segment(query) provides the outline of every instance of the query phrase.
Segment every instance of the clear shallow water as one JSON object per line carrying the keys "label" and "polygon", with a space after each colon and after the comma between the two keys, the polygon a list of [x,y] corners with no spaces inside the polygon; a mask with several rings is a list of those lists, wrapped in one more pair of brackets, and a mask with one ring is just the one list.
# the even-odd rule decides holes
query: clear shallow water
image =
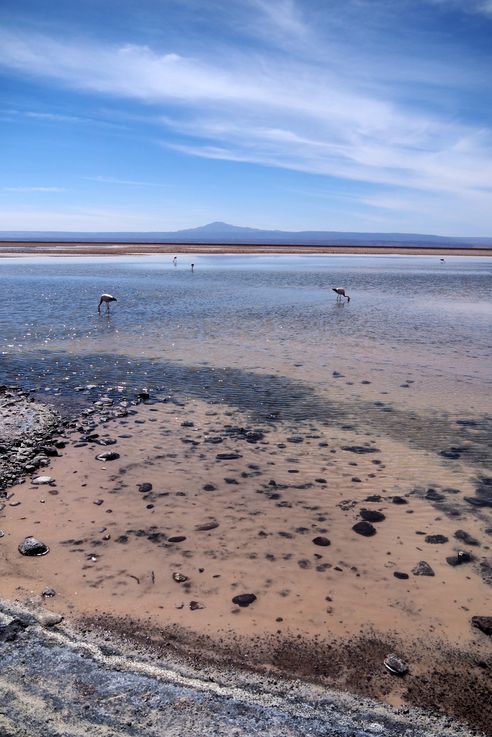
{"label": "clear shallow water", "polygon": [[[361,364],[373,355],[389,368],[403,350],[411,362],[424,366],[440,361],[441,365],[486,379],[486,366],[492,356],[491,334],[492,312],[492,262],[485,258],[451,257],[443,265],[436,257],[306,256],[186,256],[178,256],[178,268],[173,268],[170,256],[98,258],[68,257],[11,258],[0,261],[0,382],[60,390],[69,395],[76,386],[94,383],[107,387],[123,386],[131,389],[150,384],[207,396],[210,381],[232,385],[232,392],[250,391],[256,375],[271,371],[276,377],[280,395],[282,378],[296,380],[308,378],[314,388],[326,381],[326,368],[337,355],[343,367],[348,359]],[[100,293],[110,292],[119,298],[110,315],[96,313]],[[338,304],[331,286],[344,286],[352,296],[351,304]],[[221,388],[216,386],[212,399],[217,400]],[[303,364],[305,375],[295,370]],[[196,263],[193,275],[188,264]]]}

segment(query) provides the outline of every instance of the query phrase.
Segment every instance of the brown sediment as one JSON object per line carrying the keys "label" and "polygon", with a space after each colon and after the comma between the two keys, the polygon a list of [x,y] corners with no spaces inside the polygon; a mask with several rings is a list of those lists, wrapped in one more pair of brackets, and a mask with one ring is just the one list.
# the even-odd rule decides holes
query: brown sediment
{"label": "brown sediment", "polygon": [[197,243],[184,244],[180,243],[134,243],[110,242],[72,242],[54,241],[50,242],[22,241],[0,241],[0,257],[28,255],[79,255],[93,256],[181,254],[258,255],[414,255],[430,255],[439,257],[452,256],[492,256],[492,248],[410,247],[396,246],[322,245],[318,246],[314,245],[229,244]]}
{"label": "brown sediment", "polygon": [[[4,511],[1,571],[3,597],[23,601],[38,596],[46,585],[58,592],[49,604],[72,620],[103,626],[156,647],[172,647],[195,658],[217,658],[234,668],[240,652],[241,667],[270,668],[394,703],[420,704],[484,726],[492,653],[491,639],[469,625],[472,615],[490,613],[491,590],[479,571],[491,550],[486,509],[473,509],[464,499],[475,493],[477,469],[393,437],[373,434],[369,425],[365,428],[319,423],[265,423],[259,427],[235,408],[192,399],[181,406],[167,403],[141,406],[137,414],[96,428],[98,436],[79,448],[72,442],[49,466],[54,483],[37,487],[28,481],[17,486]],[[410,675],[401,680],[388,675],[381,666],[388,651],[395,650],[410,663]],[[30,534],[49,544],[51,552],[43,558],[21,558],[16,545]],[[374,523],[377,533],[368,539],[352,531],[364,508],[382,513],[385,518]],[[453,568],[445,559],[466,548],[475,559]],[[243,593],[254,593],[257,599],[246,608],[233,605],[232,598]],[[481,544],[470,548],[454,535],[462,528]],[[412,571],[424,559],[435,576],[414,575]],[[104,462],[94,457],[108,451],[117,451],[119,459]],[[428,535],[443,536],[441,545],[426,541]],[[320,536],[330,541],[328,546],[312,542]],[[180,573],[188,579],[179,583],[172,574]],[[395,572],[409,575],[407,579],[395,578]],[[394,504],[395,495],[408,503]]]}

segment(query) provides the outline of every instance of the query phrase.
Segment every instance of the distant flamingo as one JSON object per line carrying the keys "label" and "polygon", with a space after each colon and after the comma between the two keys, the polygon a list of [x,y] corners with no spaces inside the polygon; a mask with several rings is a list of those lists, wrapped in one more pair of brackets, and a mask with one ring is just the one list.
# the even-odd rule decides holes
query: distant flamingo
{"label": "distant flamingo", "polygon": [[101,294],[100,301],[98,307],[98,311],[100,314],[101,310],[101,305],[106,302],[107,312],[111,311],[109,306],[110,302],[116,302],[117,300],[116,298],[111,295],[107,294],[103,294],[102,296]]}
{"label": "distant flamingo", "polygon": [[343,288],[332,288],[333,290],[337,295],[337,301],[341,301],[342,297],[345,297],[347,300],[347,302],[350,302],[350,296],[345,293],[345,289]]}

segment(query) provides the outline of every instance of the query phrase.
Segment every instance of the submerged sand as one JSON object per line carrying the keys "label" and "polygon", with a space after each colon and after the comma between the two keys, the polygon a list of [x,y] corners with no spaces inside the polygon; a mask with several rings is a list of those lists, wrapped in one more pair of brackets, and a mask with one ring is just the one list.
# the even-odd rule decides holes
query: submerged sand
{"label": "submerged sand", "polygon": [[[490,637],[470,625],[472,616],[490,614],[492,570],[490,563],[491,522],[488,508],[470,504],[485,477],[485,446],[480,423],[456,425],[460,418],[441,418],[441,447],[418,437],[430,420],[423,415],[412,434],[392,434],[390,412],[386,434],[367,411],[367,424],[315,420],[294,423],[273,418],[259,424],[235,407],[193,399],[140,405],[133,415],[93,427],[88,416],[68,438],[69,443],[42,473],[53,478],[46,486],[27,481],[13,488],[3,513],[0,570],[3,598],[36,605],[44,601],[40,595],[47,586],[57,591],[49,606],[88,629],[107,628],[157,651],[171,649],[203,661],[276,672],[398,704],[416,705],[456,717],[485,730],[490,723],[492,648]],[[40,558],[21,557],[17,545],[30,534],[49,544],[50,554]],[[385,671],[382,661],[393,650],[409,662],[410,674],[399,680]],[[455,458],[440,454],[452,436],[450,426],[464,434],[467,451]],[[372,537],[363,537],[352,529],[369,512],[381,513]],[[257,598],[248,608],[235,605],[231,599],[249,592]],[[433,576],[415,575],[422,560],[432,568]],[[463,550],[471,561],[455,566],[449,562]],[[96,460],[97,454],[117,452],[115,461]]]}

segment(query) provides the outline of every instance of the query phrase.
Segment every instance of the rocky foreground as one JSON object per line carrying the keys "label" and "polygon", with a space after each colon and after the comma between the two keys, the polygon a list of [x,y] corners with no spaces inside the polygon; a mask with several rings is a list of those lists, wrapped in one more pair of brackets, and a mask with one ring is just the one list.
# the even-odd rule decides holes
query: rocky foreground
{"label": "rocky foreground", "polygon": [[[107,735],[233,735],[367,737],[373,734],[454,737],[488,733],[490,709],[490,642],[492,619],[486,605],[489,588],[489,477],[464,474],[454,445],[451,456],[436,452],[420,469],[420,450],[404,450],[414,476],[400,475],[398,447],[383,439],[322,426],[288,428],[275,421],[260,428],[236,425],[243,417],[207,404],[166,401],[134,406],[150,397],[145,391],[131,401],[100,397],[75,421],[66,419],[20,390],[4,387],[0,393],[2,557],[0,572],[5,601],[0,610],[0,737]],[[404,706],[381,705],[377,699]]]}
{"label": "rocky foreground", "polygon": [[2,662],[0,677],[0,734],[4,737],[79,737],[84,734],[93,737],[129,737],[145,735],[149,737],[181,737],[188,735],[235,737],[372,737],[376,735],[415,737],[468,737],[479,733],[467,729],[450,719],[433,717],[418,710],[392,708],[370,701],[293,680],[249,674],[239,667],[228,672],[190,660],[177,663],[170,654],[164,658],[108,634],[78,633],[65,626],[56,627],[23,609],[4,606],[0,607],[0,651]]}

